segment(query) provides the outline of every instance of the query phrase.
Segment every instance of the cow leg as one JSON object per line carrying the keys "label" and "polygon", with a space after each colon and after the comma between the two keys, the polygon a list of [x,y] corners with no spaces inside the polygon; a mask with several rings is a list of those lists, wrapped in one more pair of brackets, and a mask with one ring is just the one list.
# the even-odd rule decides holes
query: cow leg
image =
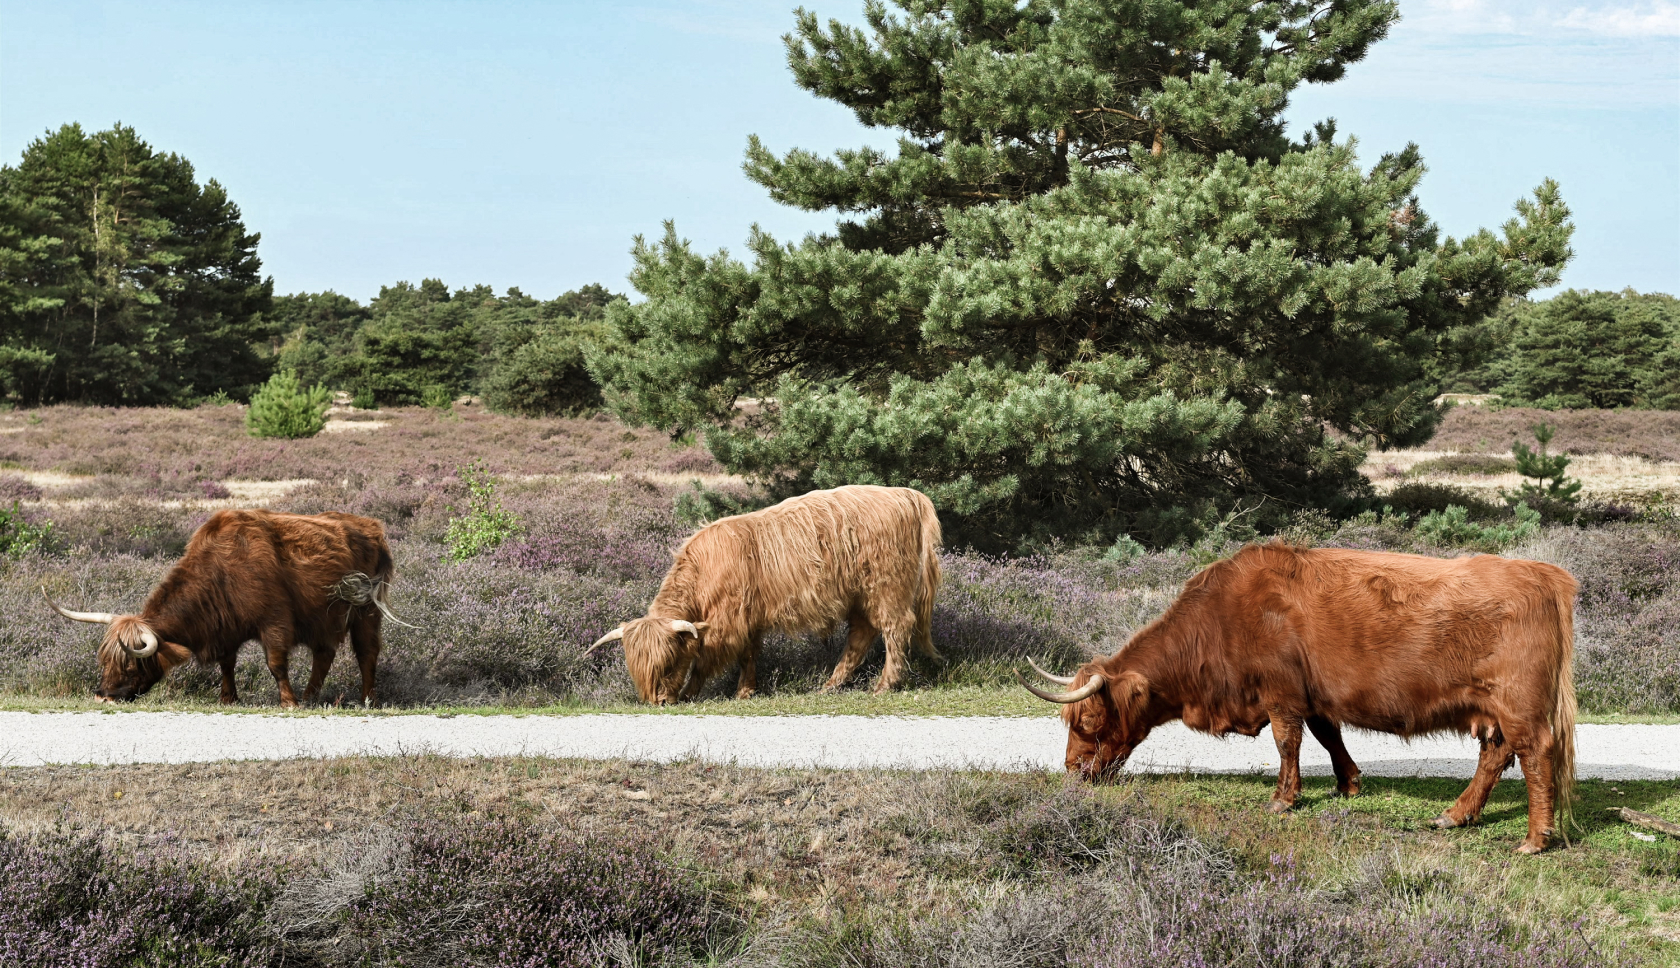
{"label": "cow leg", "polygon": [[378,658],[382,648],[380,614],[375,610],[369,610],[356,616],[351,623],[350,634],[352,650],[357,660],[361,677],[363,706],[372,706],[375,702],[375,678]]}
{"label": "cow leg", "polygon": [[1306,724],[1315,738],[1330,754],[1337,783],[1337,794],[1344,797],[1354,797],[1360,794],[1360,771],[1346,749],[1339,726],[1331,720],[1318,716],[1306,718]]}
{"label": "cow leg", "polygon": [[831,692],[843,685],[864,659],[878,632],[876,628],[860,610],[849,617],[849,628],[847,645],[831,676],[821,688],[821,692]]}
{"label": "cow leg", "polygon": [[702,650],[697,647],[686,657],[687,666],[684,685],[677,691],[676,698],[681,701],[693,700],[700,692],[713,673],[718,671],[717,659],[718,655],[730,655],[733,651],[728,644],[719,637],[707,643],[709,648]]}
{"label": "cow leg", "polygon": [[1271,813],[1283,813],[1293,808],[1301,788],[1301,781],[1299,769],[1299,752],[1302,739],[1302,717],[1275,711],[1269,714],[1271,727],[1280,757],[1280,766],[1278,782],[1274,795],[1267,808]]}
{"label": "cow leg", "polygon": [[914,634],[914,642],[919,652],[927,658],[940,663],[945,659],[937,650],[933,642],[931,634],[931,614],[926,615],[919,615]]}
{"label": "cow leg", "polygon": [[222,677],[220,700],[221,704],[234,704],[238,702],[238,697],[235,679],[235,669],[237,657],[237,650],[227,652],[219,661]]}
{"label": "cow leg", "polygon": [[1516,851],[1525,854],[1535,854],[1544,850],[1553,831],[1555,790],[1553,779],[1554,737],[1549,727],[1542,726],[1536,729],[1526,743],[1515,746],[1522,768],[1528,792],[1528,835]]}
{"label": "cow leg", "polygon": [[336,644],[329,641],[325,646],[311,646],[311,673],[302,698],[303,704],[309,704],[315,700],[336,657]]}
{"label": "cow leg", "polygon": [[1451,828],[1469,825],[1479,818],[1493,789],[1506,769],[1510,766],[1515,754],[1503,736],[1490,730],[1490,736],[1481,740],[1481,750],[1476,771],[1469,785],[1452,806],[1442,813],[1433,823],[1437,828]]}
{"label": "cow leg", "polygon": [[872,688],[872,693],[878,694],[898,688],[905,674],[908,649],[912,635],[911,631],[900,628],[894,628],[886,631],[884,635],[886,658],[882,672]]}
{"label": "cow leg", "polygon": [[745,699],[756,693],[756,662],[762,643],[762,633],[752,636],[743,652],[740,662],[740,669],[735,699]]}
{"label": "cow leg", "polygon": [[261,640],[268,666],[276,682],[282,707],[295,708],[298,704],[289,680],[289,651],[295,643],[293,629],[288,625],[271,625],[261,631]]}

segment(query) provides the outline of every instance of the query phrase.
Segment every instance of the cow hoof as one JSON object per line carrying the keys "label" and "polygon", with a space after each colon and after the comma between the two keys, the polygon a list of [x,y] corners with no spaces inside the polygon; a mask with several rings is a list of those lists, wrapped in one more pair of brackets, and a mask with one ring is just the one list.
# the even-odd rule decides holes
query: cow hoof
{"label": "cow hoof", "polygon": [[1361,792],[1361,786],[1357,781],[1344,785],[1338,785],[1336,792],[1336,796],[1344,798],[1354,798],[1359,796]]}
{"label": "cow hoof", "polygon": [[1295,806],[1291,803],[1280,800],[1274,799],[1267,804],[1267,811],[1275,815],[1281,815],[1290,812]]}
{"label": "cow hoof", "polygon": [[1545,845],[1536,845],[1526,841],[1516,848],[1517,853],[1525,855],[1533,855],[1541,853],[1545,849]]}
{"label": "cow hoof", "polygon": [[756,694],[756,690],[752,688],[740,688],[735,695],[735,699],[746,699],[751,697]]}
{"label": "cow hoof", "polygon": [[1459,827],[1463,824],[1455,820],[1446,814],[1442,814],[1432,821],[1432,826],[1439,829],[1447,829]]}

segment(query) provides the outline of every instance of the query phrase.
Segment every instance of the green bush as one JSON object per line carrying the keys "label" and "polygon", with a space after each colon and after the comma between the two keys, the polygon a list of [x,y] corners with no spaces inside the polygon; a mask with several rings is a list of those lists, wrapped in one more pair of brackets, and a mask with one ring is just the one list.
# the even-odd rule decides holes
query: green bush
{"label": "green bush", "polygon": [[1469,490],[1453,485],[1421,481],[1412,481],[1399,486],[1382,498],[1384,503],[1395,510],[1417,518],[1433,512],[1442,512],[1455,505],[1465,509],[1473,521],[1493,519],[1503,513],[1502,509],[1492,502],[1472,494]]}
{"label": "green bush", "polygon": [[1538,532],[1541,519],[1540,513],[1519,502],[1514,509],[1516,521],[1490,525],[1479,524],[1470,520],[1468,510],[1460,505],[1451,505],[1444,510],[1425,515],[1419,522],[1416,528],[1418,535],[1442,546],[1463,547],[1492,552],[1497,552]]}
{"label": "green bush", "polygon": [[483,382],[485,404],[492,410],[529,416],[572,413],[600,407],[603,402],[600,389],[584,365],[584,347],[588,330],[580,326],[543,332],[514,350],[496,364]]}
{"label": "green bush", "polygon": [[31,523],[24,518],[19,502],[14,501],[9,509],[0,505],[0,554],[13,559],[18,559],[30,553],[47,549],[53,543],[54,531],[52,522]]}
{"label": "green bush", "polygon": [[467,560],[497,547],[519,530],[518,516],[504,509],[496,492],[498,481],[485,470],[480,461],[458,470],[469,491],[468,507],[458,515],[453,506],[446,509],[451,515],[445,533],[450,558],[457,561]]}
{"label": "green bush", "polygon": [[374,392],[368,386],[357,389],[352,401],[352,406],[358,409],[377,409],[377,401]]}
{"label": "green bush", "polygon": [[422,405],[431,409],[447,409],[452,406],[454,395],[448,386],[433,384],[425,387],[422,392],[421,401]]}
{"label": "green bush", "polygon": [[322,385],[305,389],[301,387],[295,372],[288,370],[274,374],[264,386],[253,395],[246,417],[247,432],[253,436],[295,439],[315,436],[324,426],[326,412],[330,404],[331,392]]}
{"label": "green bush", "polygon": [[691,482],[691,490],[679,493],[675,499],[673,513],[678,522],[690,527],[699,528],[721,518],[750,512],[768,506],[767,501],[727,493],[709,488],[695,480]]}

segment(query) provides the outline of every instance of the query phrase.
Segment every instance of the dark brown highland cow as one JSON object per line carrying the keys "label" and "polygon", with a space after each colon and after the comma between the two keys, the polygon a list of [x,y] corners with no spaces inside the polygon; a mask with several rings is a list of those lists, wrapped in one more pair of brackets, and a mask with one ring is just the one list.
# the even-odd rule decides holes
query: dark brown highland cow
{"label": "dark brown highland cow", "polygon": [[289,680],[288,655],[300,643],[312,652],[311,676],[302,701],[314,700],[347,632],[360,667],[364,704],[372,704],[384,599],[394,568],[380,521],[336,512],[309,516],[254,510],[223,510],[213,515],[190,539],[184,555],[154,589],[138,615],[70,611],[47,599],[66,618],[109,626],[99,650],[101,682],[94,695],[105,701],[128,701],[145,692],[173,668],[189,660],[222,668],[221,702],[237,702],[234,672],[238,649],[247,639],[260,641],[285,708],[298,705]]}
{"label": "dark brown highland cow", "polygon": [[1475,735],[1482,745],[1475,777],[1457,801],[1434,822],[1441,827],[1463,826],[1478,818],[1498,777],[1519,757],[1529,790],[1529,825],[1520,852],[1540,852],[1553,831],[1554,807],[1566,817],[1574,779],[1575,700],[1571,677],[1575,580],[1555,565],[1485,555],[1456,559],[1335,549],[1304,549],[1277,543],[1247,548],[1193,576],[1167,613],[1139,631],[1116,655],[1086,663],[1073,677],[1044,676],[1072,689],[1057,694],[1026,685],[1036,696],[1065,705],[1067,769],[1093,777],[1120,767],[1154,727],[1178,719],[1199,732],[1253,736],[1270,724],[1282,761],[1271,810],[1291,809],[1300,790],[1299,752],[1303,724],[1330,753],[1340,795],[1356,795],[1360,772],[1343,745],[1342,725],[1408,737],[1450,731]]}
{"label": "dark brown highland cow", "polygon": [[855,485],[807,493],[762,510],[722,519],[703,528],[684,542],[645,617],[622,624],[590,648],[623,639],[628,669],[643,701],[659,704],[695,696],[709,677],[739,661],[738,699],[751,695],[756,687],[756,659],[764,633],[774,628],[793,633],[832,630],[841,619],[850,623],[847,647],[823,691],[837,689],[858,668],[878,634],[885,639],[886,662],[873,691],[895,689],[904,674],[911,641],[928,657],[937,658],[930,631],[932,605],[941,577],[938,553],[942,534],[934,507],[925,495],[908,488]]}

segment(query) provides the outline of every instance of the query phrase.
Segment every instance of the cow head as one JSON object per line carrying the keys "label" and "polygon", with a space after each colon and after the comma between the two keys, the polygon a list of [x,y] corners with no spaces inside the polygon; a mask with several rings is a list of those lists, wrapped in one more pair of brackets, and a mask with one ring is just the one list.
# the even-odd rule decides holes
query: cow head
{"label": "cow head", "polygon": [[610,641],[623,640],[627,668],[642,701],[661,705],[678,699],[699,654],[707,624],[664,618],[646,617],[624,623],[591,646],[589,652]]}
{"label": "cow head", "polygon": [[131,701],[148,690],[172,668],[190,658],[190,651],[177,644],[162,641],[155,631],[140,616],[93,612],[80,612],[63,608],[54,602],[42,587],[43,594],[56,612],[72,620],[106,625],[107,629],[98,652],[101,675],[100,685],[95,689],[95,697],[104,702]]}
{"label": "cow head", "polygon": [[1029,659],[1033,669],[1051,681],[1074,688],[1066,692],[1051,692],[1035,687],[1017,674],[1026,688],[1040,698],[1063,705],[1062,716],[1069,729],[1065,761],[1066,770],[1093,779],[1119,770],[1155,724],[1150,716],[1150,688],[1147,678],[1132,670],[1113,675],[1094,663],[1080,669],[1074,676],[1064,677],[1045,672]]}

